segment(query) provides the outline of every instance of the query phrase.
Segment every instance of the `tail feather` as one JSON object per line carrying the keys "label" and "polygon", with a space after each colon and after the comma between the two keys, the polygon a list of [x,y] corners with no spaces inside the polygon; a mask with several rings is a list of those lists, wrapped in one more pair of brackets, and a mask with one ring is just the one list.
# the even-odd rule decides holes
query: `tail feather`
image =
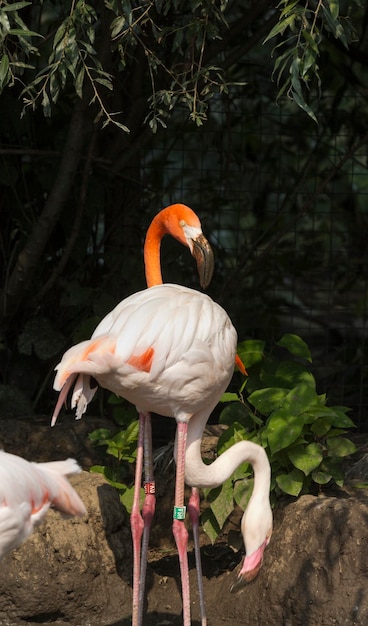
{"label": "tail feather", "polygon": [[84,516],[87,512],[85,506],[77,493],[68,481],[66,477],[80,473],[81,469],[78,464],[74,459],[68,459],[63,461],[56,461],[45,463],[36,463],[34,464],[44,475],[50,488],[49,494],[50,494],[51,505],[59,511],[63,517],[80,516]]}
{"label": "tail feather", "polygon": [[52,471],[67,477],[72,476],[78,474],[82,471],[76,460],[69,457],[68,459],[60,461],[54,461],[42,463],[32,463],[39,469],[41,469],[47,472]]}
{"label": "tail feather", "polygon": [[52,501],[52,506],[57,509],[64,518],[75,516],[83,517],[87,512],[84,504],[77,493],[66,479],[60,476],[59,479],[59,483],[60,487],[57,496]]}

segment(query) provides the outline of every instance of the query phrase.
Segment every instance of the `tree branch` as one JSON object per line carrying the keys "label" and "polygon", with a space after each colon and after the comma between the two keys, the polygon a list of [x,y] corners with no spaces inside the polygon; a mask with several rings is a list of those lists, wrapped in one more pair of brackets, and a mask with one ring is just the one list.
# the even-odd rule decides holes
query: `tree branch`
{"label": "tree branch", "polygon": [[34,225],[33,229],[17,259],[15,266],[1,296],[0,320],[6,321],[15,314],[24,299],[28,295],[32,279],[45,248],[50,235],[61,214],[63,207],[69,196],[81,157],[84,138],[84,118],[86,106],[86,100],[78,100],[75,106],[56,179],[39,218]]}

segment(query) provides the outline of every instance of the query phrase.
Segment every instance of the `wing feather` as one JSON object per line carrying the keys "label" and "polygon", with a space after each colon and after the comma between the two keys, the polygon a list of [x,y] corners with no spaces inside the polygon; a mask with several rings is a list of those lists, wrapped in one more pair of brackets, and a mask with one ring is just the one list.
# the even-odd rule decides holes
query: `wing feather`
{"label": "wing feather", "polygon": [[[226,386],[234,365],[237,338],[235,329],[225,311],[205,294],[177,285],[166,284],[153,287],[135,294],[122,301],[98,326],[92,336],[90,343],[93,349],[89,349],[85,342],[72,348],[65,353],[59,366],[54,386],[57,390],[71,373],[81,373],[95,378],[100,385],[131,401],[141,410],[152,410],[165,415],[175,415],[176,408],[188,413],[201,403],[205,402],[211,388],[214,393]],[[140,367],[140,356],[147,354],[153,354],[149,369]],[[79,392],[82,399],[86,399],[88,388],[84,394],[85,379]],[[85,410],[87,403],[83,400],[83,407],[76,409],[79,418]]]}

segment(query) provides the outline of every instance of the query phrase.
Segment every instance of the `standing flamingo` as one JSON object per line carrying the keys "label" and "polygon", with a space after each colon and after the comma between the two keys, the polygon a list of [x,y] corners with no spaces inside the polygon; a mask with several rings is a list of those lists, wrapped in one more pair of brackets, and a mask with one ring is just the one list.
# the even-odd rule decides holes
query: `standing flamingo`
{"label": "standing flamingo", "polygon": [[34,526],[39,524],[51,506],[57,509],[63,517],[76,516],[82,516],[87,513],[83,503],[66,478],[80,472],[80,468],[74,459],[44,463],[31,463],[18,456],[0,451],[0,559],[30,536],[33,531]]}
{"label": "standing flamingo", "polygon": [[[160,245],[163,236],[168,233],[188,247],[197,261],[202,287],[209,283],[213,268],[213,254],[202,232],[199,219],[193,211],[184,205],[175,204],[161,211],[154,219],[147,232],[144,250],[146,276],[148,288],[125,299],[101,321],[90,340],[79,343],[68,350],[57,367],[54,388],[60,393],[52,421],[53,425],[70,388],[75,384],[71,404],[76,410],[76,417],[81,418],[96,390],[96,383],[135,404],[139,413],[140,426],[138,443],[135,494],[131,518],[134,555],[133,598],[133,626],[141,625],[142,619],[143,591],[146,553],[142,551],[142,569],[140,562],[141,537],[145,546],[154,509],[154,484],[152,475],[150,417],[151,411],[177,419],[177,430],[175,452],[177,468],[176,476],[173,532],[177,545],[181,570],[184,626],[190,626],[190,606],[187,546],[188,535],[184,523],[186,509],[184,505],[184,476],[193,487],[203,485],[195,444],[196,437],[200,439],[209,415],[228,385],[233,373],[236,356],[237,334],[226,312],[206,295],[179,285],[162,284],[160,261]],[[243,534],[252,538],[252,548],[256,542],[254,526],[264,517],[271,522],[263,535],[261,522],[260,542],[256,547],[257,554],[250,569],[246,563],[246,572],[257,573],[272,524],[268,500],[269,482],[269,462],[254,455],[254,468],[258,476],[253,500],[247,508],[248,518],[242,525]],[[139,510],[139,493],[143,463],[143,450],[145,450],[145,487],[146,497],[141,516]],[[194,488],[189,505],[191,517],[198,528],[198,492]],[[188,465],[196,458],[197,472],[192,473]],[[201,605],[202,625],[206,624],[203,600]],[[218,473],[218,485],[231,473],[233,469],[222,479]],[[266,514],[262,509],[265,500]],[[247,550],[247,559],[252,554]]]}

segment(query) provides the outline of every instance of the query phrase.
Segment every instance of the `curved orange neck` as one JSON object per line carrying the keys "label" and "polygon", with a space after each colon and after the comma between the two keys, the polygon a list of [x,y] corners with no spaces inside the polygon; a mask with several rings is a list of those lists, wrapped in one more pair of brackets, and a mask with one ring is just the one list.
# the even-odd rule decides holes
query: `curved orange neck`
{"label": "curved orange neck", "polygon": [[161,241],[163,237],[167,232],[162,222],[158,218],[160,214],[158,214],[151,224],[147,231],[144,247],[144,256],[145,272],[147,287],[151,287],[155,285],[163,284],[161,269],[160,258]]}
{"label": "curved orange neck", "polygon": [[183,231],[180,225],[181,220],[200,227],[199,219],[191,209],[185,205],[181,204],[175,204],[169,206],[158,213],[154,218],[147,231],[144,247],[144,257],[146,281],[148,288],[163,283],[161,270],[160,255],[161,241],[164,235],[169,234],[178,240],[184,245],[188,246]]}

